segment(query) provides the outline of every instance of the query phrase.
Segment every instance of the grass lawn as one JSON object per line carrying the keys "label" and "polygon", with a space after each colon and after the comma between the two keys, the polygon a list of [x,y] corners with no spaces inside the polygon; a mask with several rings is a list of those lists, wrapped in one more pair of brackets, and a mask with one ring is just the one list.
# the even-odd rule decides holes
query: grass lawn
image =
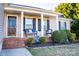
{"label": "grass lawn", "polygon": [[41,47],[31,48],[27,48],[31,53],[33,56],[79,56],[79,43],[75,44],[71,44],[67,45],[59,45],[53,46]]}

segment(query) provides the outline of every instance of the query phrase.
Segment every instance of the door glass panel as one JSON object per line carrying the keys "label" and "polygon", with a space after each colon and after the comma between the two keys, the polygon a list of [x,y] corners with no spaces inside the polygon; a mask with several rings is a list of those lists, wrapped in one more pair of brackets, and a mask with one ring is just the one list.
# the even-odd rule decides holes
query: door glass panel
{"label": "door glass panel", "polygon": [[8,16],[8,36],[16,36],[16,17],[12,16]]}

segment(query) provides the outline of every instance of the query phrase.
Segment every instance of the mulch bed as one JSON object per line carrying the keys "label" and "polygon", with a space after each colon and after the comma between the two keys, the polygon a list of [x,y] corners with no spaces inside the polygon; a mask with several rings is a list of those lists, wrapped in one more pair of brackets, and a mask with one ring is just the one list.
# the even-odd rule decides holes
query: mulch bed
{"label": "mulch bed", "polygon": [[43,44],[38,43],[34,43],[31,45],[29,45],[27,44],[28,47],[39,47],[50,46],[55,45],[51,42]]}
{"label": "mulch bed", "polygon": [[55,43],[49,42],[44,44],[38,43],[33,43],[32,45],[28,45],[27,43],[28,48],[32,48],[39,47],[51,46],[62,45],[67,45],[79,43],[79,41],[76,41],[72,43],[65,43],[59,44],[61,43]]}

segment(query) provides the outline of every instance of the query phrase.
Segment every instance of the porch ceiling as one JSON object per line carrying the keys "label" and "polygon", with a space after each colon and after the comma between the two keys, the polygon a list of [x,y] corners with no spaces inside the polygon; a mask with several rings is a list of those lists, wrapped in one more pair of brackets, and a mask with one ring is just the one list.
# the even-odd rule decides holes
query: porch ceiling
{"label": "porch ceiling", "polygon": [[[36,13],[24,12],[25,15],[36,16],[42,17],[41,16],[41,14],[37,13]],[[49,15],[45,15],[44,13],[44,17],[51,17]]]}
{"label": "porch ceiling", "polygon": [[10,10],[6,10],[3,12],[14,14],[20,14],[22,12],[18,11]]}

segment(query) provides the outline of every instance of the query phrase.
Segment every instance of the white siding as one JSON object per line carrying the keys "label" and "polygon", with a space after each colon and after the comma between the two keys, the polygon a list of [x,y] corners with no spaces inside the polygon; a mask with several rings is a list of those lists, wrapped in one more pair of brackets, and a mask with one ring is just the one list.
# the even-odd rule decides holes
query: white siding
{"label": "white siding", "polygon": [[70,21],[66,21],[67,25],[67,29],[70,30]]}
{"label": "white siding", "polygon": [[54,30],[53,31],[57,30],[57,21],[55,17],[51,17],[49,18],[50,22],[50,29]]}
{"label": "white siding", "polygon": [[0,3],[0,52],[1,52],[3,40],[4,34],[3,35],[4,30],[3,32],[4,28],[3,29],[4,25],[4,8],[2,3]]}
{"label": "white siding", "polygon": [[[54,31],[58,30],[57,27],[59,28],[59,24],[58,26],[57,23],[56,17],[51,17],[49,18],[50,22],[50,29],[52,29]],[[71,19],[61,18],[59,18],[58,21],[65,22],[66,22],[66,26],[67,30],[70,30],[70,23]]]}
{"label": "white siding", "polygon": [[66,22],[66,29],[69,30],[70,30],[70,25],[71,19],[61,18],[59,18],[59,21],[64,22]]}

